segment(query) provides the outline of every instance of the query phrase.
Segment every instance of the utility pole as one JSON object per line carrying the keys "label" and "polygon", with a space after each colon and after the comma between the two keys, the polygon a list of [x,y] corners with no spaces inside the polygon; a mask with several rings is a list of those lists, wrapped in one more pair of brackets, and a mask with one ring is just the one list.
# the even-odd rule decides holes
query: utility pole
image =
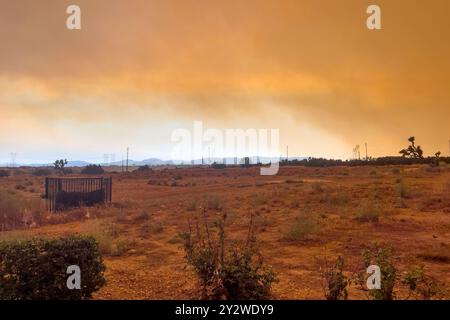
{"label": "utility pole", "polygon": [[211,153],[210,146],[208,146],[208,164],[211,164]]}
{"label": "utility pole", "polygon": [[129,166],[129,147],[127,147],[126,156],[126,172],[130,171],[128,170]]}
{"label": "utility pole", "polygon": [[105,166],[109,165],[109,156],[108,154],[104,154],[103,157],[103,165]]}
{"label": "utility pole", "polygon": [[286,153],[287,157],[286,160],[289,161],[289,155],[288,144],[286,147]]}
{"label": "utility pole", "polygon": [[366,157],[366,161],[368,161],[368,154],[367,147],[367,143],[365,143],[365,149]]}
{"label": "utility pole", "polygon": [[16,159],[17,153],[13,152],[10,153],[11,159],[11,164],[10,164],[13,169],[16,165],[15,160],[16,162]]}

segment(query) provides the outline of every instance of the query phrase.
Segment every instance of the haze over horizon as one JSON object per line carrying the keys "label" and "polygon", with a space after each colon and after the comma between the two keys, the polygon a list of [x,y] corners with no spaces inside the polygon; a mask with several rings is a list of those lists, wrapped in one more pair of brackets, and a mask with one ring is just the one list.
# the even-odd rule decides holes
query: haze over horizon
{"label": "haze over horizon", "polygon": [[375,1],[382,9],[382,30],[370,31],[365,26],[369,1],[356,0],[332,1],[319,0],[245,1],[144,0],[122,1],[118,0],[76,1],[82,12],[82,31],[70,31],[65,28],[66,8],[74,1],[60,0],[26,0],[12,1],[0,0],[0,163],[10,163],[10,152],[17,153],[16,163],[51,162],[58,158],[102,162],[102,154],[115,154],[118,162],[124,157],[127,145],[131,148],[131,159],[169,158],[172,150],[171,133],[178,128],[191,129],[193,121],[202,120],[206,128],[280,129],[280,154],[285,156],[285,146],[289,145],[289,155],[347,159],[351,157],[353,147],[359,144],[364,154],[364,143],[368,143],[370,156],[398,155],[398,151],[406,146],[408,136],[415,136],[427,156],[439,151],[448,156],[450,133],[450,19],[450,2],[446,0],[427,1],[421,0]]}

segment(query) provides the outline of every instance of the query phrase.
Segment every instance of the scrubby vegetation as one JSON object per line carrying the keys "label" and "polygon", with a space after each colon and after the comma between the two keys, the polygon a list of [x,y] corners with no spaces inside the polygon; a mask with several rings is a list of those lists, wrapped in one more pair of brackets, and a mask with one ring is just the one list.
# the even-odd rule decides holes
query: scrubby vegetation
{"label": "scrubby vegetation", "polygon": [[19,195],[12,191],[0,190],[0,231],[4,231],[8,230],[17,229],[33,225],[41,225],[45,209],[41,199],[36,198],[30,199],[25,199]]}
{"label": "scrubby vegetation", "polygon": [[296,218],[291,227],[288,228],[285,232],[283,238],[288,241],[294,241],[305,240],[307,239],[318,230],[319,225],[314,219],[309,217],[306,215],[301,215]]}
{"label": "scrubby vegetation", "polygon": [[52,171],[50,169],[44,168],[36,168],[38,169],[34,169],[32,173],[35,176],[47,176],[51,175]]}
{"label": "scrubby vegetation", "polygon": [[379,266],[381,273],[381,288],[368,290],[369,298],[376,300],[393,300],[395,297],[394,288],[396,284],[398,271],[394,263],[394,251],[391,247],[385,246],[381,246],[376,244],[364,250],[362,254],[363,269],[359,275],[359,284],[364,285],[366,278],[366,271],[369,266],[374,265]]}
{"label": "scrubby vegetation", "polygon": [[91,174],[93,175],[98,174],[102,174],[105,172],[103,168],[99,165],[91,164],[92,165],[87,165],[86,167],[82,169],[81,173],[84,174]]}
{"label": "scrubby vegetation", "polygon": [[11,174],[10,173],[8,170],[0,169],[0,178],[7,177]]}
{"label": "scrubby vegetation", "polygon": [[[78,236],[51,240],[38,239],[6,242],[0,242],[0,299],[15,300],[22,300],[37,299],[41,300],[70,299],[86,299],[91,297],[92,293],[101,288],[106,283],[103,274],[105,268],[95,240],[89,237]],[[67,286],[67,268],[73,264],[80,268],[82,278],[80,290],[70,290]]]}
{"label": "scrubby vegetation", "polygon": [[348,296],[347,288],[349,284],[349,280],[344,274],[344,258],[341,256],[339,256],[334,263],[329,261],[326,258],[319,266],[319,270],[321,274],[322,282],[322,286],[324,293],[325,298],[328,300],[347,300]]}
{"label": "scrubby vegetation", "polygon": [[415,266],[409,270],[403,278],[402,282],[407,285],[411,296],[413,296],[417,299],[425,300],[429,300],[435,298],[439,298],[442,296],[444,289],[443,285],[439,283],[432,277],[431,277],[425,273],[425,269],[423,265],[419,266]]}
{"label": "scrubby vegetation", "polygon": [[270,297],[271,286],[277,279],[275,274],[271,269],[264,266],[263,259],[257,249],[255,233],[252,218],[249,226],[247,238],[243,241],[230,243],[225,234],[226,214],[223,214],[220,220],[215,221],[215,230],[210,230],[205,211],[203,211],[202,225],[197,222],[194,226],[190,224],[189,232],[184,235],[187,260],[197,273],[203,289],[203,297],[209,299],[264,299]]}

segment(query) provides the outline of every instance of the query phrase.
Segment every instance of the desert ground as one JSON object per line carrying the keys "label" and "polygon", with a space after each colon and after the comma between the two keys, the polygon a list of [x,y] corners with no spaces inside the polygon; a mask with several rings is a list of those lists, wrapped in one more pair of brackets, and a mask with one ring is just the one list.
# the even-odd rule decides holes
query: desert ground
{"label": "desert ground", "polygon": [[[282,166],[277,176],[259,176],[259,168],[159,168],[148,171],[124,173],[111,172],[106,175],[113,178],[113,203],[103,206],[78,208],[62,213],[53,213],[45,211],[45,200],[41,197],[44,191],[44,177],[32,175],[31,169],[16,169],[15,175],[0,178],[0,193],[16,201],[26,214],[36,217],[25,227],[0,232],[0,240],[36,237],[53,237],[71,234],[90,234],[96,238],[104,257],[107,283],[102,289],[94,294],[94,299],[199,299],[200,289],[195,273],[187,263],[180,234],[187,231],[189,219],[193,219],[209,204],[206,211],[209,218],[227,212],[227,238],[244,238],[252,213],[257,229],[257,242],[265,263],[273,268],[280,280],[273,285],[273,299],[324,299],[320,269],[320,259],[341,256],[345,258],[345,272],[350,276],[359,269],[362,252],[367,245],[377,243],[395,248],[396,264],[400,276],[414,265],[423,265],[427,273],[443,285],[442,298],[450,299],[450,166],[431,167],[427,165],[406,166],[379,166],[314,168],[297,166]],[[349,299],[367,299],[367,294],[355,285],[350,285]],[[405,287],[399,284],[395,290],[397,299],[410,299]],[[305,220],[310,223],[299,227],[297,223]]]}

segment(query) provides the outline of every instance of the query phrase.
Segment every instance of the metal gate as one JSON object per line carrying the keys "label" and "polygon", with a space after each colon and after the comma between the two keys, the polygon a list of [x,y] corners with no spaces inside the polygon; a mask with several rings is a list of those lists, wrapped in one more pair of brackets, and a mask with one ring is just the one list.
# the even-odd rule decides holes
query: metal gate
{"label": "metal gate", "polygon": [[64,210],[83,205],[88,206],[92,206],[99,203],[106,203],[111,202],[112,196],[112,177],[78,178],[46,178],[45,180],[45,197],[47,200],[49,210],[55,212]]}

